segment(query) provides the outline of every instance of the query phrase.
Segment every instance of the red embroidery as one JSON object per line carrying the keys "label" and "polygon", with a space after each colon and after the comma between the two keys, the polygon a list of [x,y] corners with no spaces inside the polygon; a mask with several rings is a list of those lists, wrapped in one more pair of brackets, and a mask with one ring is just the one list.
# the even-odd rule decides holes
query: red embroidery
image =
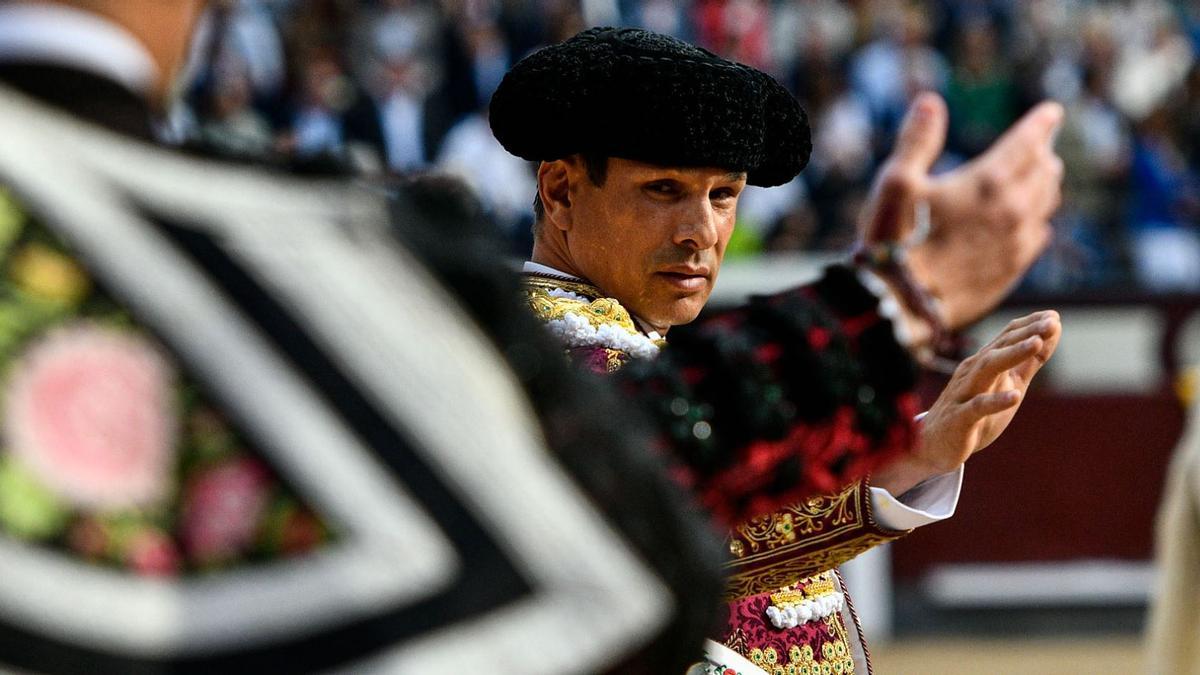
{"label": "red embroidery", "polygon": [[823,351],[829,344],[832,338],[832,335],[829,330],[819,327],[815,327],[809,330],[808,335],[809,340],[814,351]]}

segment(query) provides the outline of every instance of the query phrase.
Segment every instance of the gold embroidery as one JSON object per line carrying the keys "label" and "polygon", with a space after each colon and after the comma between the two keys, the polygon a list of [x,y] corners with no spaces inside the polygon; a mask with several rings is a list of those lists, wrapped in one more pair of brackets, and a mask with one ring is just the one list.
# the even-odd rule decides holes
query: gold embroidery
{"label": "gold embroidery", "polygon": [[832,569],[867,550],[905,534],[883,530],[874,524],[869,514],[869,493],[865,481],[858,481],[835,494],[815,497],[738,526],[731,532],[730,549],[733,559],[725,565],[729,576],[725,599],[731,600],[790,587],[799,580]]}
{"label": "gold embroidery", "polygon": [[837,589],[832,571],[828,571],[818,576],[800,580],[798,586],[794,585],[771,594],[770,598],[773,605],[777,606],[798,604],[806,600],[811,600],[834,593]]}
{"label": "gold embroidery", "polygon": [[814,497],[780,511],[756,518],[735,527],[732,539],[741,545],[736,551],[731,545],[731,552],[740,559],[731,564],[735,566],[755,560],[757,554],[764,554],[797,542],[797,534],[803,537],[800,543],[810,545],[838,534],[848,526],[853,527],[861,521],[856,502],[859,491],[859,483],[855,483],[837,494]]}
{"label": "gold embroidery", "polygon": [[602,298],[589,302],[572,298],[556,297],[531,291],[527,297],[531,308],[539,319],[546,322],[562,318],[568,314],[575,314],[584,318],[594,327],[598,328],[605,325],[616,324],[633,334],[639,334],[636,327],[627,311],[613,298]]}
{"label": "gold embroidery", "polygon": [[607,372],[612,373],[621,369],[630,357],[626,353],[616,349],[605,348],[605,363]]}
{"label": "gold embroidery", "polygon": [[727,642],[726,646],[737,651],[770,675],[852,675],[855,671],[853,658],[848,647],[848,631],[839,613],[823,619],[829,638],[821,647],[821,652],[818,656],[811,644],[793,644],[789,646],[785,655],[780,655],[774,647],[737,650]]}
{"label": "gold embroidery", "polygon": [[[627,310],[614,298],[602,297],[598,289],[586,284],[526,275],[523,280],[527,300],[536,317],[545,322],[561,319],[569,313],[585,318],[592,327],[599,328],[605,325],[616,325],[633,335],[641,334]],[[561,297],[551,294],[555,290],[567,291],[583,297],[584,299]]]}
{"label": "gold embroidery", "polygon": [[816,572],[832,569],[874,547],[894,539],[896,537],[867,533],[830,549],[819,550],[796,557],[783,557],[769,565],[733,574],[728,578],[725,593],[725,601],[731,601],[781,588]]}
{"label": "gold embroidery", "polygon": [[553,277],[530,274],[525,274],[522,278],[522,284],[527,292],[537,290],[546,293],[557,289],[565,291],[591,299],[603,297],[603,293],[596,287],[585,282]]}

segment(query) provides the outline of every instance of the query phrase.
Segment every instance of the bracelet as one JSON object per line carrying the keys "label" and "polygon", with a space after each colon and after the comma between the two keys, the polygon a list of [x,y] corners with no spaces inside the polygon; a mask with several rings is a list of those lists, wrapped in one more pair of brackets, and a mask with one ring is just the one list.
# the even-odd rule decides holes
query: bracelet
{"label": "bracelet", "polygon": [[867,269],[886,281],[901,302],[910,313],[927,325],[930,331],[929,349],[917,353],[918,360],[927,367],[943,372],[952,372],[957,364],[948,356],[954,353],[955,345],[954,339],[942,321],[934,297],[916,282],[906,261],[906,247],[897,241],[882,241],[871,244],[859,243],[853,252],[851,260],[856,267]]}

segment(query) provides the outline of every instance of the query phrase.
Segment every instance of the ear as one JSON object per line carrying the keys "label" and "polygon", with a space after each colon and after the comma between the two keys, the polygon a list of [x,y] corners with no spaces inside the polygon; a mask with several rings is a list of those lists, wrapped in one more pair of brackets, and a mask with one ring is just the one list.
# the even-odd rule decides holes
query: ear
{"label": "ear", "polygon": [[566,158],[552,161],[544,161],[539,165],[537,177],[539,194],[544,208],[546,221],[559,230],[568,231],[573,224],[571,194],[571,182],[574,177],[571,164]]}

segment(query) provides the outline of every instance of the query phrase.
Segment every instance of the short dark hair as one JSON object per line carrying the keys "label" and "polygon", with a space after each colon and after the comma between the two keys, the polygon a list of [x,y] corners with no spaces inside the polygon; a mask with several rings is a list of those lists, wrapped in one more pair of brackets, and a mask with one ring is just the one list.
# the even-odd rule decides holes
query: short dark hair
{"label": "short dark hair", "polygon": [[[602,187],[606,180],[607,175],[608,157],[594,154],[581,153],[587,175],[592,184],[598,187]],[[538,236],[545,214],[545,208],[540,197],[540,190],[535,193],[535,197],[533,201],[534,219],[532,230],[534,237]]]}

